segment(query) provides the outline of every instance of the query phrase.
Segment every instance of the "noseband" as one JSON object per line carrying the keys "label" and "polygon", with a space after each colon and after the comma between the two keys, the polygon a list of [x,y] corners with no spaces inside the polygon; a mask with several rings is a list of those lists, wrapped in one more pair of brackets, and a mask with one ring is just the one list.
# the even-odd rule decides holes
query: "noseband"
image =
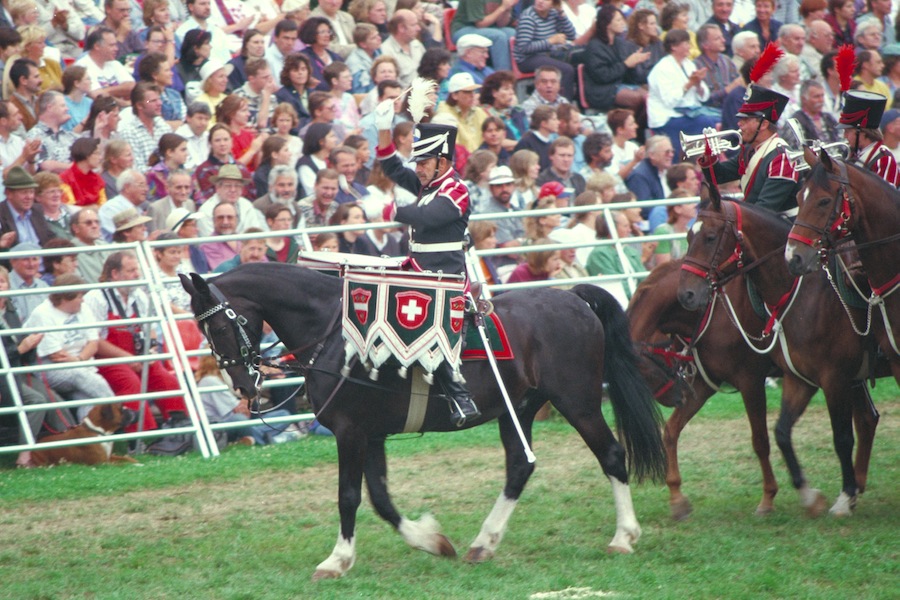
{"label": "noseband", "polygon": [[[826,173],[828,181],[836,181],[839,185],[834,197],[831,215],[823,228],[797,219],[792,230],[788,235],[788,239],[817,249],[824,260],[828,251],[836,248],[841,244],[849,240],[850,231],[849,224],[852,214],[853,198],[849,191],[849,182],[846,165],[842,162],[836,161],[841,174],[837,175]],[[799,226],[815,232],[819,235],[818,239],[809,238],[794,232]]]}
{"label": "noseband", "polygon": [[[699,216],[701,220],[711,220],[724,221],[726,225],[712,258],[709,262],[687,255],[683,258],[682,269],[690,273],[707,280],[713,290],[719,289],[740,272],[744,265],[744,250],[742,244],[744,237],[742,231],[742,211],[738,203],[723,200],[722,205],[724,215],[718,212],[702,211]],[[724,232],[730,229],[735,241],[735,246],[727,258],[720,262],[718,257],[722,254],[725,237]],[[729,274],[724,271],[733,264],[737,266],[736,270]]]}

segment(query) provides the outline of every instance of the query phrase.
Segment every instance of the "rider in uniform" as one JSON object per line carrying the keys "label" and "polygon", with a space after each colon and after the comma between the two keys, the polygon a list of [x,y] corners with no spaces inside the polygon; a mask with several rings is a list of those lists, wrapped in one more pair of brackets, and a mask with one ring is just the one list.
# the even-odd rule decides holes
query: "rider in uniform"
{"label": "rider in uniform", "polygon": [[879,126],[888,99],[881,95],[861,90],[851,90],[844,93],[844,105],[841,113],[838,127],[844,130],[844,137],[849,143],[851,152],[850,159],[855,161],[857,165],[874,173],[896,188],[900,183],[900,171],[893,153],[883,144],[883,136]]}
{"label": "rider in uniform", "polygon": [[795,196],[799,190],[798,176],[785,152],[789,144],[778,135],[776,125],[789,100],[787,96],[759,85],[751,83],[737,115],[742,142],[739,154],[728,160],[719,163],[716,158],[701,157],[699,162],[711,184],[729,182],[739,179],[745,202],[762,206],[788,217],[796,216],[798,209]]}
{"label": "rider in uniform", "polygon": [[[398,207],[393,202],[386,206],[383,214],[385,221],[398,221],[411,226],[409,267],[413,270],[466,276],[465,238],[470,211],[468,190],[455,171],[452,164],[457,130],[451,126],[424,123],[417,125],[411,160],[415,163],[415,172],[405,167],[396,153],[391,137],[391,114],[384,116],[379,122],[379,109],[386,114],[385,108],[379,105],[376,111],[376,123],[379,133],[376,155],[386,175],[398,185],[416,195],[418,199],[414,204]],[[463,381],[454,380],[453,366],[444,360],[434,374],[446,393],[453,421],[459,426],[481,415]]]}

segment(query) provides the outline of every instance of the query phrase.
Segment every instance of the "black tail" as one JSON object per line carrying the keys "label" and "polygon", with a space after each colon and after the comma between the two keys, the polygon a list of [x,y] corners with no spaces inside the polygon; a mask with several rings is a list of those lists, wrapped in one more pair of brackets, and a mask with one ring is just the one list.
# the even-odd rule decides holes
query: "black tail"
{"label": "black tail", "polygon": [[629,472],[639,481],[649,477],[652,481],[661,481],[665,476],[666,458],[660,430],[663,419],[657,403],[653,401],[652,394],[638,369],[638,360],[629,331],[627,316],[615,298],[605,290],[595,285],[580,284],[569,290],[584,300],[601,321],[605,330],[604,378],[608,383],[620,441],[625,447]]}

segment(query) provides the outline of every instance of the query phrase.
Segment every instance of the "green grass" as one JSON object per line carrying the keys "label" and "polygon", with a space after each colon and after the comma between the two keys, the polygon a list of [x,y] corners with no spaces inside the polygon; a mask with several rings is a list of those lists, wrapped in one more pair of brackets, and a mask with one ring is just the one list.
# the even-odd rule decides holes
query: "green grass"
{"label": "green grass", "polygon": [[[809,519],[802,512],[773,442],[773,464],[781,487],[774,514],[761,519],[752,514],[761,494],[760,477],[739,395],[719,395],[712,398],[683,434],[680,454],[685,492],[694,504],[694,515],[679,524],[670,519],[665,485],[633,486],[634,503],[644,534],[630,557],[605,554],[616,525],[609,485],[576,433],[557,417],[535,426],[537,469],[513,517],[505,538],[492,562],[479,565],[438,558],[409,549],[363,500],[357,524],[357,565],[339,581],[309,582],[315,566],[329,554],[337,535],[335,448],[332,439],[315,437],[277,447],[228,449],[219,459],[141,457],[142,467],[102,466],[0,471],[0,598],[21,599],[93,598],[99,599],[420,598],[528,598],[535,594],[576,588],[588,599],[603,591],[631,598],[895,598],[899,573],[897,499],[900,495],[897,415],[900,409],[896,384],[880,381],[875,399],[882,414],[866,491],[853,517]],[[503,485],[503,461],[495,424],[463,432],[392,438],[388,446],[392,493],[401,512],[413,518],[432,511],[460,553],[464,553]],[[839,475],[823,401],[818,396],[796,428],[795,444],[810,481],[833,501],[839,489]],[[770,423],[777,410],[777,392],[770,394]]]}

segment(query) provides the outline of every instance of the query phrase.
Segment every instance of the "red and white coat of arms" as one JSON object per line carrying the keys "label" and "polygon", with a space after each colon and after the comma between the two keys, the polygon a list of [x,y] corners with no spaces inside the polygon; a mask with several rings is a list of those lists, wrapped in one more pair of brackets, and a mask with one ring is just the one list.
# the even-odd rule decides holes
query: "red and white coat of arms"
{"label": "red and white coat of arms", "polygon": [[367,322],[369,314],[369,302],[372,296],[372,292],[361,288],[357,288],[351,291],[351,296],[353,301],[355,314],[360,324],[364,326]]}
{"label": "red and white coat of arms", "polygon": [[428,309],[432,300],[431,296],[415,291],[396,292],[396,318],[398,323],[403,327],[411,330],[419,328],[424,322],[428,314]]}
{"label": "red and white coat of arms", "polygon": [[462,329],[464,319],[465,299],[463,296],[457,296],[450,299],[450,326],[453,333],[459,333]]}

